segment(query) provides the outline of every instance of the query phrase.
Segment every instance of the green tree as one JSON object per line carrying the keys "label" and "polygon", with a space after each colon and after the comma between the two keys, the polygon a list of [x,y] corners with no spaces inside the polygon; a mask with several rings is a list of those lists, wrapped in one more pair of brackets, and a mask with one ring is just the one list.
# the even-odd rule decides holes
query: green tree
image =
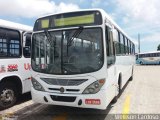
{"label": "green tree", "polygon": [[157,48],[158,51],[160,51],[160,43]]}

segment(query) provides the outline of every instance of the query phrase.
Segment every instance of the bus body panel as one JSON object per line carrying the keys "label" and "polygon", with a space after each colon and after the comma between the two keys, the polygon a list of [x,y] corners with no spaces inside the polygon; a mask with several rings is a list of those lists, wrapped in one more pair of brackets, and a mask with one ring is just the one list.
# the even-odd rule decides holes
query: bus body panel
{"label": "bus body panel", "polygon": [[107,89],[105,89],[106,93],[107,99],[109,99],[110,103],[115,96],[116,92],[116,87],[117,89],[116,85],[117,83],[117,81],[116,77],[117,79],[116,73],[117,71],[115,70],[117,70],[115,65],[114,65],[110,66],[110,67],[106,69],[107,76],[106,77],[106,83],[104,87],[105,88]]}
{"label": "bus body panel", "polygon": [[[45,90],[46,91],[42,93],[35,90],[34,91],[33,84],[31,88],[32,98],[33,101],[42,103],[47,104],[61,105],[68,106],[78,107],[91,108],[102,109],[106,109],[107,105],[111,102],[114,97],[116,93],[117,85],[116,87],[117,81],[117,77],[114,65],[107,69],[106,68],[105,64],[104,67],[98,71],[94,73],[90,73],[79,75],[68,75],[64,76],[58,75],[52,75],[40,74],[37,72],[32,72],[32,77],[33,77],[41,84],[42,84]],[[74,78],[75,80],[82,79],[88,79],[88,81],[78,86],[73,86],[49,85],[47,84],[39,78],[49,78],[66,79],[72,79]],[[88,86],[94,82],[105,77],[106,81],[104,85],[98,93],[94,94],[82,94],[82,93],[85,89]],[[52,100],[50,96],[50,95],[65,96],[76,96],[78,97],[74,103],[64,102],[57,102]],[[99,105],[88,105],[84,104],[85,99],[99,99],[100,97],[101,104]],[[48,88],[55,88],[59,89],[62,87],[65,89],[65,92],[63,93],[52,90],[48,90]],[[81,91],[77,92],[67,92],[66,90],[68,89],[72,90],[73,89],[78,89]],[[83,101],[83,105],[78,105],[78,102],[81,98]],[[50,102],[45,102],[44,99],[44,95],[49,101]],[[113,76],[114,74],[114,78]],[[38,92],[38,94],[36,93]]]}
{"label": "bus body panel", "polygon": [[124,87],[124,86],[128,80],[132,75],[132,72],[133,66],[135,63],[135,56],[131,55],[127,56],[129,55],[124,55],[126,56],[118,56],[116,57],[117,61],[116,63],[117,69],[122,76],[121,75],[122,79],[122,87]]}
{"label": "bus body panel", "polygon": [[[85,95],[79,94],[62,94],[50,93],[41,92],[37,91],[33,88],[31,88],[32,98],[34,102],[46,104],[56,105],[65,106],[79,107],[86,108],[104,109],[106,109],[107,104],[111,103],[110,102],[106,97],[104,94],[109,94],[105,91],[107,90],[101,90],[96,94]],[[50,95],[70,97],[76,97],[76,100],[73,102],[69,102],[53,101],[50,96]],[[85,101],[86,100],[88,99],[92,99],[101,101],[99,102],[101,103],[86,104]],[[80,105],[78,105],[79,100],[82,100],[82,104]],[[48,101],[49,102],[45,102],[44,97],[46,97]]]}
{"label": "bus body panel", "polygon": [[[0,70],[1,68],[0,77],[0,81],[5,78],[11,76],[9,77],[14,76],[16,76],[20,78],[22,85],[22,93],[25,93],[30,91],[31,87],[31,83],[30,79],[31,75],[30,68],[31,70],[30,62],[30,58],[17,58],[19,59],[15,58],[16,59],[10,58],[12,59],[8,58],[10,59],[0,59]],[[3,68],[3,72],[2,70]]]}

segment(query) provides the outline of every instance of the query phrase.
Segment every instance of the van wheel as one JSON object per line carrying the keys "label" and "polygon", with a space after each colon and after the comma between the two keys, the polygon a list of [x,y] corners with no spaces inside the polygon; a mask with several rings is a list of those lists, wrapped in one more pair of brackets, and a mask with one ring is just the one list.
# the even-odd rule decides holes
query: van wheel
{"label": "van wheel", "polygon": [[7,82],[5,82],[1,84],[0,87],[0,110],[2,110],[8,108],[12,106],[16,103],[18,95],[17,93],[18,93],[17,89],[16,89],[15,85],[11,84],[13,83]]}
{"label": "van wheel", "polygon": [[118,94],[116,95],[112,101],[112,103],[116,103],[118,99],[120,94],[121,94],[122,89],[121,86],[122,86],[121,83],[122,85],[120,78],[119,79],[117,89]]}

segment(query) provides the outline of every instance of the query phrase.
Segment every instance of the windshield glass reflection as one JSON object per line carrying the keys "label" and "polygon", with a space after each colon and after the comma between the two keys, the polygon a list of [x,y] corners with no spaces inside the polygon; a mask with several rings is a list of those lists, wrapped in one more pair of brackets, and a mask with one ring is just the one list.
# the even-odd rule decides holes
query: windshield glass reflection
{"label": "windshield glass reflection", "polygon": [[103,65],[102,42],[102,32],[101,28],[85,28],[83,29],[77,29],[58,31],[49,31],[40,33],[36,33],[33,35],[32,58],[32,67],[35,71],[52,74],[78,74],[92,72],[99,70],[102,66]]}

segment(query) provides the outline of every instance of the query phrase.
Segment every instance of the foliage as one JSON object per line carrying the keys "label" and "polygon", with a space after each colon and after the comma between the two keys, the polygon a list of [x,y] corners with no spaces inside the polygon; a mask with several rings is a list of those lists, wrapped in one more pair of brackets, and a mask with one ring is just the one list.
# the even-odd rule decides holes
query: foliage
{"label": "foliage", "polygon": [[160,51],[160,43],[157,48],[158,51]]}

